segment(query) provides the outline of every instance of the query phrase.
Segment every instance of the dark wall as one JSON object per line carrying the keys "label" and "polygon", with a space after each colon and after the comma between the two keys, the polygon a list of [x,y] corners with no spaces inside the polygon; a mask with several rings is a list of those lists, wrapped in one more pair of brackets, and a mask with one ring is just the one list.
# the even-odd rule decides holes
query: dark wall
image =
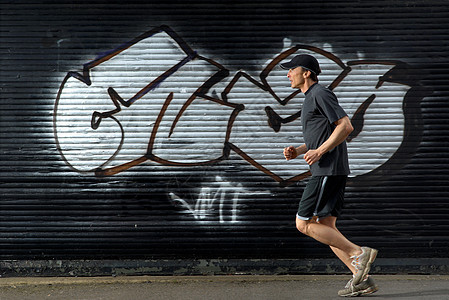
{"label": "dark wall", "polygon": [[300,145],[302,137],[298,115],[303,96],[290,89],[286,74],[276,64],[296,53],[312,53],[319,59],[323,70],[320,82],[332,88],[357,128],[348,144],[352,171],[346,194],[346,206],[339,224],[341,231],[355,242],[379,248],[384,259],[403,256],[434,258],[447,257],[449,220],[448,154],[449,112],[449,10],[446,1],[285,1],[249,3],[239,1],[203,2],[163,1],[127,2],[95,1],[2,1],[0,22],[1,88],[0,259],[93,259],[298,258],[332,257],[329,249],[295,231],[294,220],[298,200],[309,175],[304,161],[285,162],[281,150],[290,144]]}

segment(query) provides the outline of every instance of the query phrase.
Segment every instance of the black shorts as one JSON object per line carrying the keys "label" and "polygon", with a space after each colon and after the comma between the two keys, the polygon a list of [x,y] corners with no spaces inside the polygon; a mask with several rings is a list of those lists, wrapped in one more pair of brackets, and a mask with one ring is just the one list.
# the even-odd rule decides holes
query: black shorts
{"label": "black shorts", "polygon": [[309,220],[315,216],[322,218],[329,216],[339,217],[344,203],[344,195],[347,177],[348,176],[312,176],[306,186],[299,204],[297,215],[298,218],[302,220]]}

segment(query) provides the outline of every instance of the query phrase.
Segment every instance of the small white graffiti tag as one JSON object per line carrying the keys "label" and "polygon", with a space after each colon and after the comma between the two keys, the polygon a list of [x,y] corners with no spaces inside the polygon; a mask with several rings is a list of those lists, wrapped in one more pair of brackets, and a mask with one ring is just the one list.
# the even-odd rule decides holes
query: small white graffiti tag
{"label": "small white graffiti tag", "polygon": [[170,191],[169,196],[171,200],[185,209],[198,221],[209,221],[217,216],[220,223],[234,223],[238,222],[237,218],[238,214],[238,207],[241,196],[247,192],[240,183],[235,186],[230,183],[223,180],[220,176],[216,176],[212,186],[205,186],[201,187],[198,197],[191,203],[193,201],[183,199],[174,193]]}

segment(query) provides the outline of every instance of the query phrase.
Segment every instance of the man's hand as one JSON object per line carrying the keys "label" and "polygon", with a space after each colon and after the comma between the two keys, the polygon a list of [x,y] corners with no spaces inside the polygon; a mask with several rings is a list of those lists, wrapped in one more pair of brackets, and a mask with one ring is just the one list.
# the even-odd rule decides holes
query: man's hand
{"label": "man's hand", "polygon": [[295,147],[291,146],[284,148],[284,150],[283,152],[286,159],[286,160],[290,160],[295,158],[299,155],[298,154]]}
{"label": "man's hand", "polygon": [[315,163],[321,159],[322,155],[318,150],[310,150],[305,153],[304,158],[307,163],[307,164],[311,165]]}

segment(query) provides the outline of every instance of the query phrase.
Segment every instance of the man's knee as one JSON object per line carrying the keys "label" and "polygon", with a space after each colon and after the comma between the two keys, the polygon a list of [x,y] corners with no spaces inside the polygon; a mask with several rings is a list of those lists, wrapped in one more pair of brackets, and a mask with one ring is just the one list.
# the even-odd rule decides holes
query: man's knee
{"label": "man's knee", "polygon": [[306,235],[307,235],[308,229],[309,223],[310,225],[310,220],[302,220],[298,218],[296,218],[296,228],[302,233]]}

